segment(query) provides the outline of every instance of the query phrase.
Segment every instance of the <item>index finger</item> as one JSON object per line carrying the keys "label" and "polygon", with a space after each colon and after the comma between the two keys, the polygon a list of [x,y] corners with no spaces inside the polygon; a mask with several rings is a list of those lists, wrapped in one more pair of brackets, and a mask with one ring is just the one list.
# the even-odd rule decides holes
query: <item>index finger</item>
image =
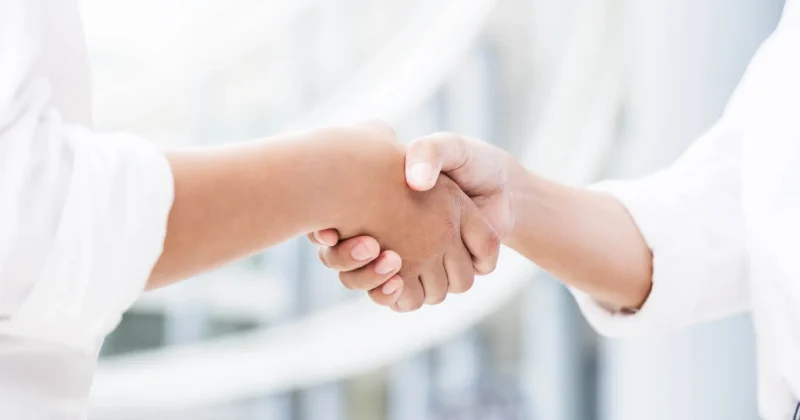
{"label": "index finger", "polygon": [[466,200],[461,220],[461,234],[462,240],[467,249],[472,256],[474,269],[477,274],[484,275],[491,273],[496,267],[502,240],[500,236],[477,207],[472,200]]}

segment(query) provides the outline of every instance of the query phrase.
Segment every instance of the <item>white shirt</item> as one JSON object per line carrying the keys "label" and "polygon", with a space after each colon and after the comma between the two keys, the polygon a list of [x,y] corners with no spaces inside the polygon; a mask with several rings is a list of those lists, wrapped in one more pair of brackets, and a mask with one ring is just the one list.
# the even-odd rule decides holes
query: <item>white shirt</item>
{"label": "white shirt", "polygon": [[89,75],[85,47],[76,0],[0,0],[0,191],[0,419],[77,419],[85,417],[86,403],[100,345],[141,291],[162,249],[167,217],[173,199],[173,180],[167,160],[155,146],[128,135],[91,132]]}
{"label": "white shirt", "polygon": [[[160,152],[147,142],[122,134],[100,134],[90,131],[89,79],[76,2],[67,0],[0,0],[0,267],[0,418],[29,419],[82,419],[100,342],[139,294],[161,250],[167,215],[173,198],[170,169]],[[617,196],[627,206],[654,252],[654,283],[651,296],[638,314],[631,316],[609,314],[585,296],[575,293],[586,315],[601,332],[619,336],[663,331],[749,309],[753,312],[758,339],[760,407],[765,420],[790,420],[800,393],[800,282],[794,262],[800,254],[800,1],[788,0],[780,27],[758,53],[722,119],[672,167],[645,179],[600,185]]]}
{"label": "white shirt", "polygon": [[610,314],[581,293],[575,293],[585,315],[600,332],[614,337],[658,333],[747,310],[752,312],[757,337],[759,406],[762,418],[769,420],[792,420],[800,398],[800,202],[800,0],[788,0],[778,29],[759,50],[719,122],[701,138],[671,167],[644,179],[601,183],[598,187],[618,197],[629,210],[653,252],[653,286],[651,294],[641,311],[634,315]]}

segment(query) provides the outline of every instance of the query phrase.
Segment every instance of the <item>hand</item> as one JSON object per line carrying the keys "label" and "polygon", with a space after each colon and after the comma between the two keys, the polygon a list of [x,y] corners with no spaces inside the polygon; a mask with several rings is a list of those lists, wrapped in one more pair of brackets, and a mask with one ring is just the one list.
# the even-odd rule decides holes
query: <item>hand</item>
{"label": "hand", "polygon": [[[484,142],[450,133],[438,133],[414,140],[408,147],[406,162],[406,176],[408,184],[411,188],[420,191],[427,191],[435,185],[440,172],[445,174],[457,184],[475,203],[484,214],[489,222],[503,239],[513,231],[515,219],[513,210],[512,173],[521,168],[508,152]],[[479,267],[475,268],[480,272],[487,273]]]}
{"label": "hand", "polygon": [[[447,133],[439,133],[413,141],[408,147],[406,161],[406,176],[409,187],[419,191],[428,191],[436,185],[440,172],[446,173],[475,203],[501,238],[505,237],[512,231],[514,223],[510,176],[512,169],[516,167],[513,158],[503,150],[479,141]],[[367,236],[360,236],[338,243],[340,236],[335,230],[330,229],[313,233],[309,238],[320,246],[320,258],[330,267],[347,274],[360,277],[356,281],[363,284],[377,284],[381,277],[375,270],[362,269],[367,266],[388,269],[401,266],[401,261],[397,253],[390,250],[380,253],[380,246],[376,240]],[[379,304],[386,304],[402,293],[403,280],[396,276],[370,292],[370,296]],[[474,265],[475,273],[486,274],[494,270],[497,248],[488,244],[482,251],[486,253],[496,253],[491,257],[479,253]],[[452,293],[463,293],[471,287],[472,282],[458,282],[451,279],[448,290]]]}
{"label": "hand", "polygon": [[[439,179],[420,192],[407,187],[403,174],[404,149],[394,142],[394,133],[384,126],[368,126],[359,133],[373,140],[359,142],[352,164],[359,169],[357,193],[343,198],[354,205],[347,212],[349,219],[337,226],[336,237],[353,237],[357,234],[365,234],[378,239],[383,246],[396,252],[387,252],[377,259],[371,256],[379,249],[376,242],[370,238],[359,237],[346,242],[335,248],[340,254],[347,253],[350,259],[359,262],[342,271],[339,278],[349,288],[370,290],[370,296],[378,303],[390,306],[397,311],[417,310],[425,302],[433,304],[443,301],[449,290],[468,290],[474,280],[475,267],[488,272],[495,267],[500,238],[469,197],[447,176],[436,174]],[[336,254],[323,249],[319,255],[329,267],[343,267]],[[320,244],[334,231],[318,234]]]}

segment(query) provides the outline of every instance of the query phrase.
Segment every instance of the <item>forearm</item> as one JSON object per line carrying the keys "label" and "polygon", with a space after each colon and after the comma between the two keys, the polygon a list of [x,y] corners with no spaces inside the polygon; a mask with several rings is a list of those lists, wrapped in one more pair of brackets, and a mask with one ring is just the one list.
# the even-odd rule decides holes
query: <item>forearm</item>
{"label": "forearm", "polygon": [[505,243],[566,283],[591,295],[598,301],[613,309],[641,307],[649,294],[652,280],[652,255],[633,220],[621,203],[611,196],[589,190],[564,186],[540,178],[518,166],[512,177],[515,184],[513,202],[515,218],[514,229]]}
{"label": "forearm", "polygon": [[175,199],[169,217],[163,252],[150,277],[147,287],[155,288],[244,257],[298,235],[334,225],[342,215],[346,201],[336,198],[352,188],[354,174],[347,169],[346,154],[336,150],[347,133],[340,129],[326,129],[262,140],[213,148],[171,151],[168,155],[175,181]]}

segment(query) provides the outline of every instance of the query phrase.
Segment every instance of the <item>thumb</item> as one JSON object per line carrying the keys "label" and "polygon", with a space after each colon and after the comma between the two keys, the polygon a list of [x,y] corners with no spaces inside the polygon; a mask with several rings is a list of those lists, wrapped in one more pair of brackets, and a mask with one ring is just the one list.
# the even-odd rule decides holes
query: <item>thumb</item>
{"label": "thumb", "polygon": [[407,147],[405,168],[407,183],[413,189],[420,191],[430,190],[435,184],[441,171],[447,172],[462,167],[469,157],[469,151],[463,137],[449,133],[438,133],[413,140]]}

